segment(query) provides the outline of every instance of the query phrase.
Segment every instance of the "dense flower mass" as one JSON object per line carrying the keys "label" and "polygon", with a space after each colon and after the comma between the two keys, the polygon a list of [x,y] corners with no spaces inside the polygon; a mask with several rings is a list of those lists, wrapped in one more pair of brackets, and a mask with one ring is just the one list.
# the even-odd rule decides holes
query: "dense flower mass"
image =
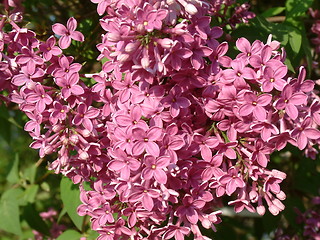
{"label": "dense flower mass", "polygon": [[[227,56],[228,43],[217,41],[223,34],[222,28],[211,25],[211,15],[217,14],[221,2],[179,0],[175,1],[123,1],[92,0],[97,6],[101,26],[105,32],[97,47],[100,52],[98,60],[104,62],[101,71],[93,74],[81,74],[81,64],[74,62],[74,57],[64,55],[62,49],[68,48],[72,40],[85,41],[82,33],[76,31],[77,21],[73,18],[68,19],[67,26],[58,23],[52,26],[53,33],[60,36],[57,47],[55,35],[43,42],[38,40],[35,33],[17,25],[13,15],[2,16],[0,42],[1,55],[0,89],[4,94],[1,98],[18,104],[21,111],[25,112],[29,119],[24,128],[34,140],[30,147],[39,150],[41,157],[55,153],[57,158],[50,164],[50,169],[67,176],[76,184],[80,184],[82,204],[78,207],[78,214],[90,216],[93,229],[100,233],[99,240],[114,239],[182,239],[191,234],[197,239],[210,239],[202,235],[199,226],[215,229],[214,225],[221,222],[220,216],[223,196],[231,196],[233,200],[228,202],[237,213],[246,210],[264,215],[267,209],[275,216],[286,207],[281,201],[287,197],[280,187],[287,174],[276,169],[269,169],[270,154],[283,148],[289,143],[305,151],[307,156],[312,157],[320,138],[319,124],[320,102],[313,94],[314,82],[306,79],[306,70],[301,66],[298,78],[290,78],[285,63],[285,50],[280,48],[280,43],[269,38],[264,42],[257,40],[251,44],[246,38],[240,38],[235,42],[240,53],[233,59]],[[235,14],[228,24],[234,25],[254,17],[248,10],[248,4],[238,6]],[[84,77],[92,77],[96,82],[92,87],[85,85]],[[92,189],[88,191],[83,188],[83,182],[89,182]],[[13,29],[8,32],[4,31],[3,24],[10,24]]]}

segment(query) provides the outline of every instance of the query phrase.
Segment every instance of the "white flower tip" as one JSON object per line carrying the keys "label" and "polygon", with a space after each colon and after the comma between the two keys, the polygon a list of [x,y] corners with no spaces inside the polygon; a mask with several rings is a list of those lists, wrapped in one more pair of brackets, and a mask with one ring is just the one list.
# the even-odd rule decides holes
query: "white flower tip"
{"label": "white flower tip", "polygon": [[192,15],[195,15],[198,11],[196,7],[192,4],[188,3],[185,7],[185,11]]}

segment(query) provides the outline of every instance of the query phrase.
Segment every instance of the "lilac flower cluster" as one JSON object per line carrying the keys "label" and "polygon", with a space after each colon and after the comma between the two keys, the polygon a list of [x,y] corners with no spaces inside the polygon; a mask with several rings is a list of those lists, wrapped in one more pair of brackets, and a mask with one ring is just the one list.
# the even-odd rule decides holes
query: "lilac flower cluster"
{"label": "lilac flower cluster", "polygon": [[316,54],[319,54],[320,52],[320,46],[319,48],[320,42],[320,13],[318,9],[309,9],[310,14],[311,16],[314,20],[314,22],[310,30],[311,30],[312,33],[316,35],[316,36],[311,39],[311,41],[314,45],[314,49]]}
{"label": "lilac flower cluster", "polygon": [[[313,146],[319,142],[320,102],[313,94],[314,82],[306,79],[306,71],[302,67],[297,78],[288,77],[288,69],[284,63],[286,55],[279,42],[268,39],[266,43],[257,40],[251,44],[246,38],[237,39],[236,45],[240,53],[233,59],[227,56],[228,43],[216,40],[224,34],[220,27],[210,27],[214,7],[207,1],[168,0],[158,1],[91,0],[98,5],[97,11],[99,15],[107,14],[99,20],[105,32],[97,49],[101,52],[98,60],[103,60],[102,71],[92,74],[80,74],[81,64],[73,62],[73,56],[65,56],[61,50],[69,47],[72,40],[84,41],[84,36],[76,30],[77,22],[73,17],[69,19],[66,27],[61,24],[53,24],[52,31],[59,36],[58,46],[53,35],[45,42],[38,41],[34,32],[18,26],[13,15],[2,16],[0,24],[0,91],[9,94],[1,98],[18,104],[20,109],[30,118],[24,128],[35,141],[29,146],[39,150],[41,158],[49,154],[57,155],[49,168],[72,179],[75,184],[80,183],[82,205],[78,207],[78,215],[90,215],[93,229],[99,232],[98,240],[115,239],[182,239],[192,233],[195,239],[209,239],[201,233],[199,225],[216,230],[214,225],[221,222],[220,216],[223,196],[232,196],[233,200],[228,202],[238,213],[245,209],[263,215],[267,209],[276,216],[285,207],[282,202],[286,196],[279,184],[286,178],[286,174],[276,169],[267,169],[271,153],[281,150],[289,143],[297,147],[311,157],[317,153]],[[96,82],[91,88],[82,81],[84,77],[92,77]],[[83,182],[91,183],[92,190],[84,190]],[[4,31],[4,24],[10,24],[13,28],[8,33]]]}
{"label": "lilac flower cluster", "polygon": [[316,240],[320,239],[320,213],[319,209],[320,201],[320,197],[318,196],[312,198],[310,202],[308,202],[308,206],[306,211],[304,212],[299,211],[301,210],[295,209],[296,214],[298,215],[296,219],[296,223],[303,226],[303,231],[301,231],[301,234],[296,233],[292,235],[288,233],[288,229],[283,229],[279,228],[275,233],[274,239],[279,240],[298,240],[304,238],[302,239],[311,240]]}
{"label": "lilac flower cluster", "polygon": [[34,235],[34,239],[37,240],[44,240],[42,239],[52,240],[58,238],[66,228],[66,226],[61,224],[58,224],[57,221],[58,214],[57,211],[51,208],[46,212],[42,212],[40,213],[40,217],[45,221],[50,223],[51,226],[50,231],[50,236],[49,238],[45,238],[41,233],[35,230],[32,231]]}

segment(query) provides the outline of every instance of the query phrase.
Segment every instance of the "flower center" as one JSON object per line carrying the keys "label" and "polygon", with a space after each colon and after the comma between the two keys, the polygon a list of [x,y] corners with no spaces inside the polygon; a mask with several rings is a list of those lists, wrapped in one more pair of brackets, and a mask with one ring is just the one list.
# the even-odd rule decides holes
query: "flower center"
{"label": "flower center", "polygon": [[154,164],[152,164],[151,168],[154,169],[156,169],[156,165]]}

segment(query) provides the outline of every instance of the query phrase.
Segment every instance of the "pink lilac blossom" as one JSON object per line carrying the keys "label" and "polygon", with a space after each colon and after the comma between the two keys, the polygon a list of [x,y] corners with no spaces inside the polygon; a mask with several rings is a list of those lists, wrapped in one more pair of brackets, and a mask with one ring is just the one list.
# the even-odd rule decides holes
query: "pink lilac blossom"
{"label": "pink lilac blossom", "polygon": [[[227,42],[219,43],[217,39],[222,35],[222,28],[210,26],[210,17],[221,5],[207,1],[137,1],[106,1],[91,1],[98,4],[98,15],[104,15],[99,22],[104,31],[101,42],[97,47],[100,52],[99,61],[107,57],[101,71],[93,74],[82,74],[82,64],[73,62],[75,57],[63,55],[62,49],[68,48],[72,39],[83,42],[83,35],[75,30],[78,22],[73,18],[68,19],[67,28],[61,24],[54,24],[52,32],[61,36],[57,48],[55,37],[51,36],[47,41],[41,42],[32,31],[20,27],[13,21],[5,22],[12,25],[12,31],[6,32],[2,27],[3,43],[1,54],[0,91],[6,90],[10,95],[4,99],[17,103],[30,120],[25,124],[25,129],[35,141],[29,146],[39,150],[40,158],[55,152],[58,157],[49,164],[49,169],[67,176],[80,186],[82,203],[78,208],[78,214],[91,216],[91,228],[100,234],[99,239],[174,239],[181,240],[192,233],[196,239],[205,239],[198,225],[214,229],[221,221],[219,207],[225,204],[233,206],[236,212],[247,210],[263,215],[267,208],[274,216],[284,209],[282,201],[286,198],[279,185],[286,179],[286,174],[275,169],[269,169],[270,154],[284,148],[288,143],[311,152],[319,140],[319,100],[313,93],[314,84],[305,78],[305,70],[301,67],[298,79],[290,78],[283,51],[279,50],[279,43],[270,39],[265,43],[259,40],[251,44],[247,39],[241,38],[235,43],[241,52],[233,59],[225,55],[229,47]],[[253,17],[248,10],[248,5],[244,4],[235,9],[235,15],[229,22],[233,26],[239,22],[244,22]],[[80,76],[92,76],[96,83],[88,87]],[[90,182],[91,190],[84,190],[83,182]],[[233,198],[227,204],[221,199],[225,196]]]}

